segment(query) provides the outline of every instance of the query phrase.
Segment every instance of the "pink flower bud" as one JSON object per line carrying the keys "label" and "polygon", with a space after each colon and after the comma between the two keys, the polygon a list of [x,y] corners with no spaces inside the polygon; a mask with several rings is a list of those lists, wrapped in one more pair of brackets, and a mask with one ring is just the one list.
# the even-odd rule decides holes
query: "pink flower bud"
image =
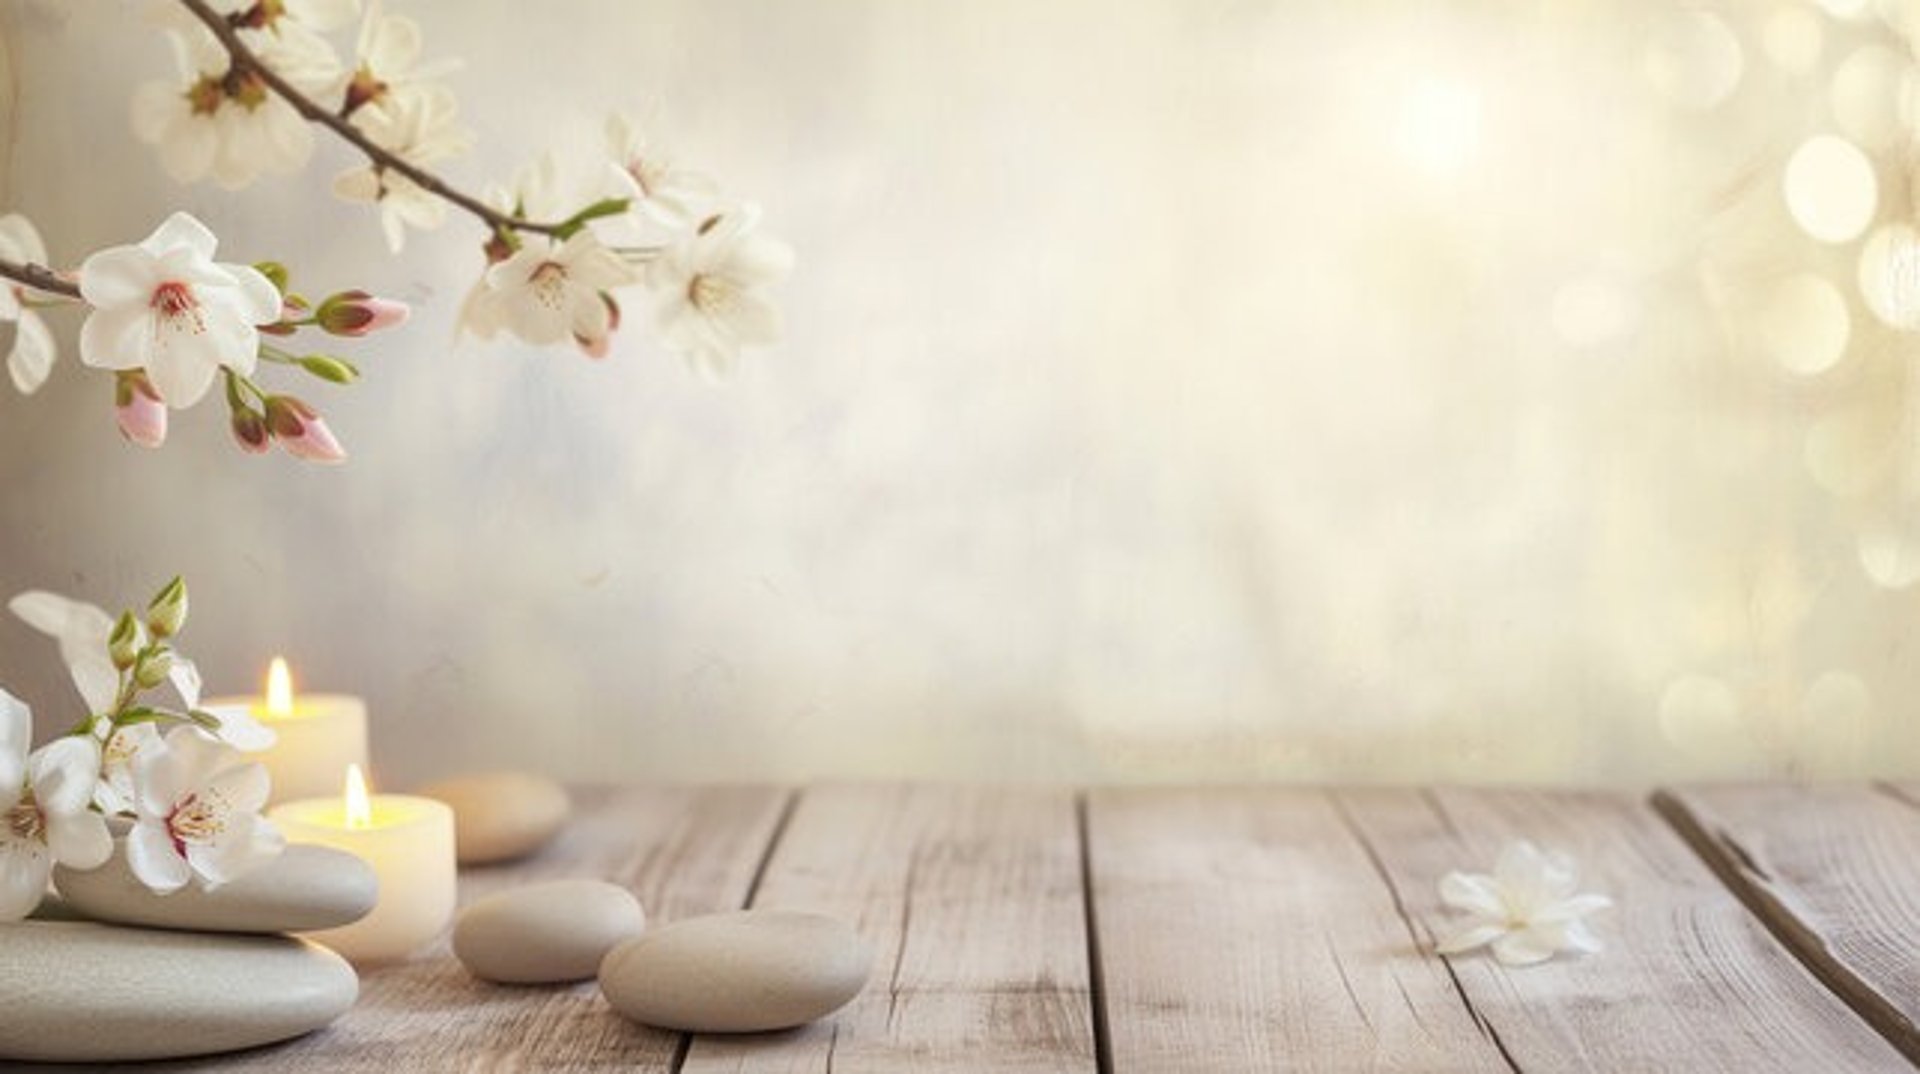
{"label": "pink flower bud", "polygon": [[410,308],[402,302],[371,295],[365,291],[353,290],[333,295],[323,302],[316,314],[317,323],[325,331],[333,335],[357,337],[404,323],[410,314]]}
{"label": "pink flower bud", "polygon": [[309,461],[336,464],[345,460],[347,454],[318,413],[299,399],[289,396],[272,396],[267,399],[265,420],[267,428],[290,454]]}
{"label": "pink flower bud", "polygon": [[270,448],[271,436],[261,414],[249,407],[233,410],[231,417],[231,430],[239,447],[247,453],[258,454],[266,452]]}
{"label": "pink flower bud", "polygon": [[156,448],[164,443],[168,430],[168,410],[143,370],[131,370],[116,374],[115,403],[117,425],[125,438],[141,447]]}

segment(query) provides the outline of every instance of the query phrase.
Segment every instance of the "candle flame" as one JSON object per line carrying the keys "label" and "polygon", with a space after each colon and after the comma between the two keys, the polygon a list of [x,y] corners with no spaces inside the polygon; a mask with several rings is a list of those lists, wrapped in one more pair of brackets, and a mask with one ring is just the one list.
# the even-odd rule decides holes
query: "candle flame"
{"label": "candle flame", "polygon": [[290,717],[294,710],[292,684],[288,666],[283,657],[275,656],[271,662],[268,674],[266,696],[266,711],[268,716],[276,718]]}
{"label": "candle flame", "polygon": [[345,814],[347,827],[351,829],[363,829],[371,827],[371,811],[368,791],[365,778],[359,765],[355,763],[348,766],[345,779]]}

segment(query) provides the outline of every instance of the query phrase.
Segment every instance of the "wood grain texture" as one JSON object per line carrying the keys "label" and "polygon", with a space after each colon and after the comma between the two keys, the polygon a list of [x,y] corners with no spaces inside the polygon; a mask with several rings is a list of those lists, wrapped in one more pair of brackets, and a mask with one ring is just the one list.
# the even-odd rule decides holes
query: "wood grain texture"
{"label": "wood grain texture", "polygon": [[[364,972],[359,1003],[335,1025],[291,1043],[177,1066],[192,1069],[351,1072],[578,1070],[671,1071],[682,1036],[637,1026],[611,1012],[592,981],[572,986],[501,986],[475,980],[452,958],[445,937],[404,964]],[[782,789],[746,787],[661,788],[575,790],[575,816],[558,841],[527,861],[461,870],[460,903],[527,883],[563,878],[602,878],[628,887],[640,897],[652,923],[743,906],[790,794]]]}
{"label": "wood grain texture", "polygon": [[873,946],[876,965],[867,990],[835,1016],[796,1031],[734,1038],[697,1037],[684,1065],[686,1073],[815,1071],[839,1074],[922,1072],[1094,1072],[1096,1064],[1074,795],[1067,790],[976,787],[829,787],[806,791],[766,870],[754,905],[824,912],[850,921]]}
{"label": "wood grain texture", "polygon": [[1517,1070],[1800,1072],[1884,1071],[1910,1069],[1894,1049],[1808,972],[1729,891],[1645,803],[1623,795],[1472,791],[1342,791],[1336,798],[1368,843],[1407,913],[1429,933],[1450,915],[1437,898],[1437,879],[1453,868],[1488,870],[1505,842],[1521,837],[1577,856],[1582,868],[1581,889],[1610,894],[1617,906],[1596,921],[1607,948],[1601,955],[1509,970],[1483,953],[1448,960],[1463,993]]}
{"label": "wood grain texture", "polygon": [[1249,1071],[1507,1071],[1507,1064],[1457,993],[1443,962],[1426,951],[1359,841],[1324,791],[1223,788],[1095,791],[1087,799],[1087,829],[1102,984],[1114,1072],[1237,1074]]}
{"label": "wood grain texture", "polygon": [[1656,805],[1715,870],[1808,966],[1909,1057],[1920,1061],[1920,796],[1905,796],[1896,788],[1754,785],[1675,789],[1656,796]]}

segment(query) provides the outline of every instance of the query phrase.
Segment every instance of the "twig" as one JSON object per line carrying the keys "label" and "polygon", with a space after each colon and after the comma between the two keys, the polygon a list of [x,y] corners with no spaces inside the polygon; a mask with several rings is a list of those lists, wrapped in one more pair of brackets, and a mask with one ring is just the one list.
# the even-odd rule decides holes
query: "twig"
{"label": "twig", "polygon": [[501,211],[453,187],[437,176],[376,144],[344,117],[326,109],[294,87],[262,60],[241,40],[235,26],[203,0],[180,0],[181,4],[208,28],[229,56],[234,68],[256,74],[262,82],[306,119],[328,129],[359,150],[379,167],[399,173],[420,187],[480,218],[493,232],[518,231],[554,236],[568,226],[565,222],[549,223],[532,221]]}
{"label": "twig", "polygon": [[78,301],[82,296],[78,285],[58,275],[49,268],[37,264],[16,262],[0,258],[0,276],[10,279],[38,291],[61,295]]}

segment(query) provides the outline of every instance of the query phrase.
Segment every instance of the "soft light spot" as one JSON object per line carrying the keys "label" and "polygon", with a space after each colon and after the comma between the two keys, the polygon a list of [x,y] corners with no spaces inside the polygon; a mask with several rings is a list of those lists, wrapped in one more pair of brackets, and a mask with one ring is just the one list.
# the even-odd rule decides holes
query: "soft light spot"
{"label": "soft light spot", "polygon": [[1788,210],[1797,224],[1809,235],[1824,242],[1843,243],[1857,237],[1870,223],[1877,205],[1877,182],[1871,163],[1861,150],[1846,140],[1832,135],[1819,135],[1807,140],[1794,153],[1784,171],[1783,190]]}
{"label": "soft light spot", "polygon": [[1835,122],[1845,134],[1857,143],[1875,148],[1889,145],[1900,135],[1901,115],[1909,62],[1891,49],[1878,45],[1867,45],[1851,53],[1836,70],[1829,88],[1829,98]]}
{"label": "soft light spot", "polygon": [[1905,589],[1920,581],[1920,544],[1913,535],[1891,521],[1877,520],[1863,525],[1857,537],[1857,549],[1863,571],[1874,584],[1889,589]]}
{"label": "soft light spot", "polygon": [[1876,318],[1891,327],[1903,330],[1920,330],[1920,235],[1907,225],[1895,223],[1876,228],[1862,247],[1858,267],[1858,283],[1863,300]]}
{"label": "soft light spot", "polygon": [[1854,414],[1836,414],[1818,420],[1808,432],[1803,453],[1804,462],[1815,481],[1830,493],[1842,497],[1856,497],[1870,490],[1883,474],[1888,460],[1886,443],[1873,424]]}
{"label": "soft light spot", "polygon": [[1762,49],[1775,64],[1790,73],[1803,74],[1810,73],[1819,62],[1824,43],[1824,28],[1821,17],[1797,2],[1780,7],[1767,17],[1761,31]]}
{"label": "soft light spot", "polygon": [[1638,326],[1640,311],[1634,297],[1621,287],[1606,280],[1588,278],[1571,281],[1563,286],[1554,295],[1551,317],[1555,331],[1567,342],[1578,347],[1592,347],[1626,336]]}
{"label": "soft light spot", "polygon": [[1419,169],[1436,178],[1450,177],[1461,171],[1472,158],[1479,145],[1482,107],[1481,95],[1472,86],[1448,79],[1430,78],[1416,83],[1408,89],[1401,103],[1394,139],[1399,150]]}
{"label": "soft light spot", "polygon": [[1722,19],[1703,11],[1678,11],[1663,19],[1648,41],[1644,61],[1645,74],[1657,92],[1679,106],[1701,110],[1710,109],[1727,98],[1738,85],[1744,68],[1744,54],[1737,38]]}
{"label": "soft light spot", "polygon": [[1771,288],[1764,301],[1755,312],[1754,327],[1760,345],[1767,355],[1784,369],[1803,376],[1816,375],[1832,367],[1844,354],[1850,335],[1850,318],[1844,298],[1831,283],[1810,273],[1801,273],[1784,279]]}

